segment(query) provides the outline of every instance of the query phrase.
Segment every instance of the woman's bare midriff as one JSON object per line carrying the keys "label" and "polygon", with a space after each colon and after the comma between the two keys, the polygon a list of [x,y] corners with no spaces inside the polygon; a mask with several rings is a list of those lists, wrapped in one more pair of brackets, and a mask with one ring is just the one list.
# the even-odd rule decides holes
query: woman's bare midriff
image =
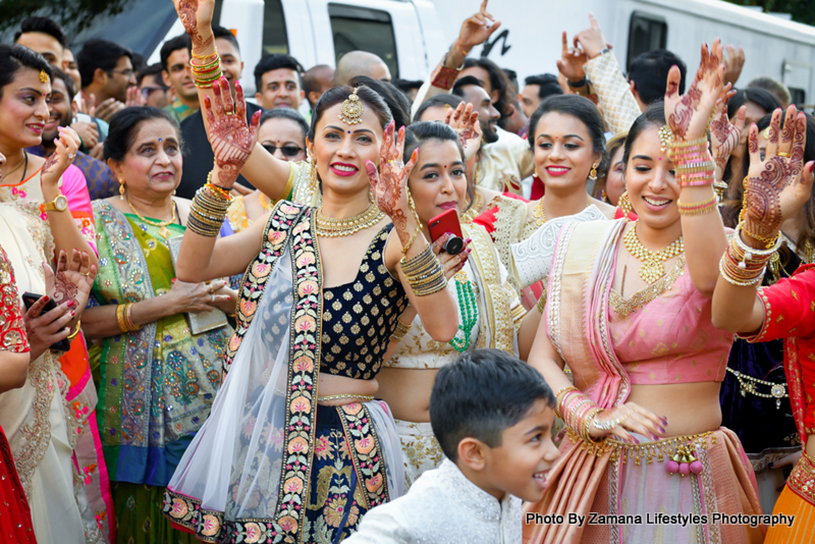
{"label": "woman's bare midriff", "polygon": [[667,417],[666,437],[697,434],[717,430],[721,426],[722,416],[719,398],[720,382],[701,382],[697,383],[650,385],[634,385],[626,402],[633,402],[653,412],[658,416]]}
{"label": "woman's bare midriff", "polygon": [[806,452],[811,458],[815,459],[815,435],[809,435],[808,441],[807,443]]}
{"label": "woman's bare midriff", "polygon": [[379,391],[378,396],[387,402],[393,414],[395,419],[416,422],[429,422],[429,402],[432,388],[438,369],[417,369],[383,368],[377,376],[379,383]]}
{"label": "woman's bare midriff", "polygon": [[[318,386],[318,403],[323,405],[332,406],[338,406],[347,404],[357,401],[364,401],[364,398],[356,398],[352,395],[358,395],[361,397],[370,397],[377,396],[379,387],[377,379],[367,380],[354,379],[321,372],[319,377]],[[320,401],[319,398],[341,395],[345,397],[337,400]]]}

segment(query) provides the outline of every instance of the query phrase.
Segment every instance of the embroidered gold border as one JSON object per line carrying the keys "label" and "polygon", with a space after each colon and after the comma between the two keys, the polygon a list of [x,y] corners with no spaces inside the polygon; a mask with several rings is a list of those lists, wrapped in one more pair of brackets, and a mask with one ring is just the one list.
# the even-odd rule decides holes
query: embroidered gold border
{"label": "embroidered gold border", "polygon": [[684,273],[685,261],[684,255],[680,255],[677,259],[671,271],[664,275],[652,284],[638,291],[631,297],[626,299],[616,291],[612,289],[609,295],[609,302],[619,317],[625,318],[635,311],[645,306],[657,298],[673,286],[677,279]]}

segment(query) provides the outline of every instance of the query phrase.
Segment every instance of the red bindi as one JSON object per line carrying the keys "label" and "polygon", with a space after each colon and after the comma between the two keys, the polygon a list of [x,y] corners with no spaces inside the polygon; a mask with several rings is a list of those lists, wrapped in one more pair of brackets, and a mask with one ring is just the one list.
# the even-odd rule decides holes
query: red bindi
{"label": "red bindi", "polygon": [[444,165],[445,170],[447,167],[447,165]]}

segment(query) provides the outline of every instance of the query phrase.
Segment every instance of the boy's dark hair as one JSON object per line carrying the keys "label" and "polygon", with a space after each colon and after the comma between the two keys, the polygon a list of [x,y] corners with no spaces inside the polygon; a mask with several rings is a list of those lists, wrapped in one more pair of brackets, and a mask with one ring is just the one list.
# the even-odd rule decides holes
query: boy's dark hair
{"label": "boy's dark hair", "polygon": [[474,76],[464,76],[456,81],[451,92],[451,94],[464,98],[464,87],[471,86],[475,85],[483,88],[483,84],[479,79]]}
{"label": "boy's dark hair", "polygon": [[83,86],[88,86],[93,80],[96,69],[100,69],[109,74],[115,69],[118,61],[122,57],[127,56],[132,62],[133,56],[129,50],[113,42],[100,39],[93,39],[87,41],[80,52],[76,55],[76,59]]}
{"label": "boy's dark hair", "polygon": [[13,40],[15,44],[22,34],[30,32],[39,32],[49,35],[58,41],[64,49],[68,45],[68,41],[61,26],[53,20],[47,17],[32,16],[23,20],[20,25],[20,29],[14,34]]}
{"label": "boy's dark hair", "polygon": [[463,354],[453,363],[442,368],[436,376],[430,399],[430,418],[433,431],[446,457],[455,462],[458,457],[457,449],[461,440],[468,437],[476,438],[491,448],[501,446],[503,432],[516,424],[527,415],[537,400],[544,400],[548,406],[553,407],[555,402],[553,393],[538,371],[515,357],[497,349],[479,349]]}
{"label": "boy's dark hair", "polygon": [[525,78],[525,85],[539,85],[538,96],[541,101],[552,95],[559,95],[564,94],[556,76],[552,74],[547,73],[543,74],[529,76]]}
{"label": "boy's dark hair", "polygon": [[228,29],[219,25],[212,25],[213,39],[224,39],[228,41],[235,47],[240,55],[240,47],[237,39],[235,35]]}
{"label": "boy's dark hair", "polygon": [[681,78],[679,86],[679,94],[684,93],[687,70],[685,63],[675,54],[667,50],[661,49],[642,53],[632,61],[629,68],[628,79],[635,82],[635,87],[640,99],[644,104],[649,105],[656,101],[664,100],[667,83],[668,72],[673,65],[677,65],[681,73]]}
{"label": "boy's dark hair", "polygon": [[59,79],[63,82],[66,88],[67,95],[66,99],[70,101],[72,100],[76,92],[73,81],[65,72],[58,68],[54,67],[53,70],[53,80]]}
{"label": "boy's dark hair", "polygon": [[298,82],[301,88],[303,87],[302,80],[302,74],[304,70],[301,64],[292,56],[285,54],[267,54],[262,57],[254,69],[255,86],[257,91],[261,93],[262,85],[262,76],[268,72],[279,69],[289,69],[294,71],[298,77]]}
{"label": "boy's dark hair", "polygon": [[166,41],[162,46],[160,50],[160,61],[162,69],[169,72],[168,67],[168,60],[170,55],[177,50],[186,49],[191,52],[191,39],[188,34],[185,33]]}
{"label": "boy's dark hair", "polygon": [[432,107],[442,107],[447,106],[454,109],[464,100],[459,96],[445,93],[443,94],[435,95],[422,103],[417,110],[413,118],[413,122],[415,123],[420,121],[423,114],[426,110]]}

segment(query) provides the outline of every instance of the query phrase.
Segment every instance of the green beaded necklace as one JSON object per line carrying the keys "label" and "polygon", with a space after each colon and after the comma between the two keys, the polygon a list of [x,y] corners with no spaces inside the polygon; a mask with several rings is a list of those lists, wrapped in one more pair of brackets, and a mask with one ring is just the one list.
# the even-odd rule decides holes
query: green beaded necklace
{"label": "green beaded necklace", "polygon": [[[459,326],[459,330],[454,338],[450,340],[450,343],[455,350],[461,353],[469,349],[471,342],[471,334],[474,327],[478,320],[478,308],[477,301],[473,286],[474,282],[469,281],[465,272],[460,270],[455,276],[459,306],[461,315],[461,322]],[[460,337],[460,333],[463,333],[463,338]]]}

